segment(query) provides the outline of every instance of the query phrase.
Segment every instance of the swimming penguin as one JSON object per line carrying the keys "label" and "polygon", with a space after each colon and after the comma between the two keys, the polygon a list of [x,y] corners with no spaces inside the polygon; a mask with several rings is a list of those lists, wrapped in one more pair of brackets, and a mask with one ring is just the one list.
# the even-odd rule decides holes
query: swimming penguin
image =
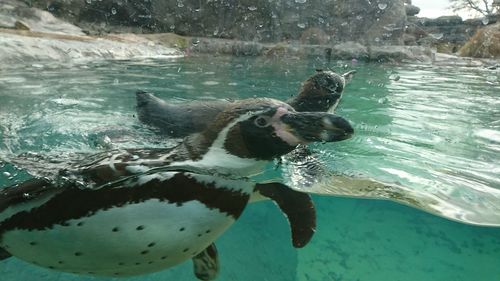
{"label": "swimming penguin", "polygon": [[[231,105],[235,101],[223,100],[200,100],[185,102],[168,102],[156,97],[153,94],[142,91],[136,91],[138,119],[143,123],[158,128],[161,133],[176,138],[181,138],[193,133],[202,131],[214,118],[217,114]],[[345,86],[352,78],[356,71],[350,71],[341,75],[331,71],[316,70],[318,72],[306,80],[303,84],[301,89],[297,95],[286,101],[290,105],[297,111],[306,112],[333,112],[341,99]]]}
{"label": "swimming penguin", "polygon": [[[213,280],[218,272],[217,253],[214,242],[241,214],[256,186],[248,177],[263,171],[264,166],[272,160],[293,150],[297,145],[316,141],[329,142],[344,140],[352,135],[353,129],[345,119],[329,113],[297,112],[288,104],[272,99],[250,99],[236,102],[216,116],[206,129],[188,137],[173,149],[131,149],[117,150],[96,154],[59,172],[52,178],[36,178],[1,190],[0,199],[0,255],[4,257],[11,255],[40,266],[66,272],[106,276],[130,276],[163,270],[192,258],[196,275],[201,280]],[[263,187],[265,192],[272,193],[277,191]]]}
{"label": "swimming penguin", "polygon": [[[144,123],[160,129],[160,133],[179,138],[203,130],[212,119],[220,112],[231,105],[234,101],[224,100],[194,101],[179,103],[168,102],[158,98],[150,93],[139,91],[136,93],[137,103],[137,111],[139,120]],[[315,229],[315,211],[313,202],[310,196],[300,191],[293,190],[281,183],[275,182],[264,184],[258,184],[249,201],[253,202],[270,199],[276,203],[288,220],[291,230],[293,246],[297,248],[305,246],[313,236]],[[315,74],[302,83],[302,87],[298,94],[287,101],[296,111],[333,112],[341,100],[346,83],[350,82],[356,71],[350,71],[340,75],[332,71],[317,70]],[[309,179],[315,179],[323,171],[322,166],[311,154],[312,154],[305,146],[301,146],[286,158],[297,162],[307,158],[307,165],[308,169],[294,170],[294,174],[300,174],[300,178]],[[302,210],[298,216],[297,209]],[[308,180],[309,184],[315,180]]]}

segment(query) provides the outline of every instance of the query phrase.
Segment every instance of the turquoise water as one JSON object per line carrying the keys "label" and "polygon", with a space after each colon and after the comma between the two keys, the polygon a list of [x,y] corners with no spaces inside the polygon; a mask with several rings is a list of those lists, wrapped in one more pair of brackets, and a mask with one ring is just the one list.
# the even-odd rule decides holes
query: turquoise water
{"label": "turquoise water", "polygon": [[[222,268],[220,280],[500,280],[500,228],[468,225],[500,225],[500,98],[499,72],[495,70],[415,65],[383,65],[341,62],[330,65],[338,72],[356,69],[358,73],[347,88],[337,113],[352,121],[357,135],[349,141],[312,147],[333,173],[388,183],[392,188],[371,190],[357,186],[348,189],[327,178],[314,192],[382,198],[389,197],[463,223],[452,221],[392,202],[316,195],[318,229],[311,243],[303,249],[295,250],[291,246],[287,224],[275,206],[268,201],[250,205],[243,216],[218,242]],[[1,66],[0,71],[0,153],[4,159],[26,151],[63,156],[69,152],[91,152],[113,147],[159,146],[172,145],[172,141],[164,139],[139,123],[134,116],[135,90],[140,89],[156,93],[159,97],[191,100],[202,98],[239,98],[263,96],[285,99],[297,92],[302,81],[313,73],[315,67],[323,67],[323,62],[294,60],[280,61],[233,58],[188,58],[171,60],[93,62],[65,66],[43,63],[22,67]],[[38,268],[15,259],[0,262],[0,280],[110,280],[64,274]],[[160,273],[122,280],[195,280],[188,262],[180,266]],[[24,173],[5,163],[0,170],[0,186],[6,186],[26,177]]]}

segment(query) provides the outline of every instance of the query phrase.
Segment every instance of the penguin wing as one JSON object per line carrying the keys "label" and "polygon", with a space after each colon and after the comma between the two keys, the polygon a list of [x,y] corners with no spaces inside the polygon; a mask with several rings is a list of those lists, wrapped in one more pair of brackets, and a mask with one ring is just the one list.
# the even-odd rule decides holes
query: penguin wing
{"label": "penguin wing", "polygon": [[0,200],[0,222],[11,213],[19,212],[29,208],[32,208],[40,204],[39,202],[51,197],[62,190],[53,186],[50,181],[44,178],[33,178],[17,185],[12,186],[1,189]]}
{"label": "penguin wing", "polygon": [[[34,178],[17,185],[1,189],[0,200],[0,231],[1,229],[1,224],[3,220],[17,213],[31,209],[41,204],[60,191],[59,189],[53,187],[48,180],[41,178]],[[11,254],[4,249],[0,247],[0,261],[11,257]]]}
{"label": "penguin wing", "polygon": [[220,267],[218,255],[216,247],[214,243],[208,246],[208,247],[198,254],[192,258],[194,272],[197,278],[204,281],[210,280],[214,280],[217,276],[219,272]]}
{"label": "penguin wing", "polygon": [[0,261],[11,257],[10,253],[9,253],[2,248],[0,248]]}
{"label": "penguin wing", "polygon": [[310,195],[290,189],[288,186],[278,182],[273,182],[269,183],[256,184],[255,190],[260,195],[268,198],[274,201],[288,219],[292,234],[292,242],[294,247],[301,248],[305,246],[310,240],[314,234],[316,227],[316,213],[314,205]]}

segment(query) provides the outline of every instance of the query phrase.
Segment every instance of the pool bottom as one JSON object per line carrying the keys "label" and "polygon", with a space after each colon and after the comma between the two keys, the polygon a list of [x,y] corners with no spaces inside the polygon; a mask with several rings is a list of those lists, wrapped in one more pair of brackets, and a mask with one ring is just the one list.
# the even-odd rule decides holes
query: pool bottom
{"label": "pool bottom", "polygon": [[[241,219],[217,242],[221,264],[221,272],[218,280],[264,280],[283,281],[287,280],[378,281],[405,281],[428,280],[439,281],[484,280],[493,281],[500,280],[500,228],[492,228],[472,226],[450,221],[404,206],[386,201],[314,196],[318,212],[318,228],[313,240],[303,249],[293,249],[290,239],[290,233],[286,221],[272,202],[262,202],[249,205]],[[124,280],[128,281],[195,280],[190,261],[177,267],[154,274],[120,279],[79,276],[42,269],[15,259],[0,262],[0,280],[25,281],[46,281],[50,280],[85,281]]]}

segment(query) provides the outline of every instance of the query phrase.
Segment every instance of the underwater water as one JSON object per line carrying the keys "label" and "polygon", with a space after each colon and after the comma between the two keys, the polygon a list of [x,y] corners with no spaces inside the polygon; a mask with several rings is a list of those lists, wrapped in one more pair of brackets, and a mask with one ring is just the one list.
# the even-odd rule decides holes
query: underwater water
{"label": "underwater water", "polygon": [[[329,66],[339,72],[357,70],[352,83],[347,86],[337,113],[351,121],[356,135],[349,141],[311,147],[335,175],[371,179],[388,184],[392,189],[361,188],[327,180],[310,192],[349,196],[389,198],[420,209],[386,201],[315,195],[318,223],[317,231],[312,241],[303,249],[293,249],[286,220],[271,202],[249,204],[242,218],[217,241],[222,269],[218,280],[500,280],[500,226],[500,212],[500,71],[487,69],[403,64],[371,64],[339,62]],[[315,67],[324,67],[324,62],[296,60],[281,61],[243,58],[188,58],[165,60],[93,62],[64,65],[45,63],[23,66],[1,66],[0,71],[0,181],[0,188],[26,178],[25,172],[10,165],[7,160],[22,151],[62,157],[69,152],[93,152],[116,147],[170,146],[174,144],[138,122],[135,116],[135,90],[151,91],[161,98],[182,100],[227,98],[270,97],[284,100],[298,92],[301,82],[314,73]],[[0,262],[0,280],[109,280],[113,279],[81,276],[46,270],[13,258]],[[189,261],[182,265],[159,273],[119,280],[195,280]]]}

